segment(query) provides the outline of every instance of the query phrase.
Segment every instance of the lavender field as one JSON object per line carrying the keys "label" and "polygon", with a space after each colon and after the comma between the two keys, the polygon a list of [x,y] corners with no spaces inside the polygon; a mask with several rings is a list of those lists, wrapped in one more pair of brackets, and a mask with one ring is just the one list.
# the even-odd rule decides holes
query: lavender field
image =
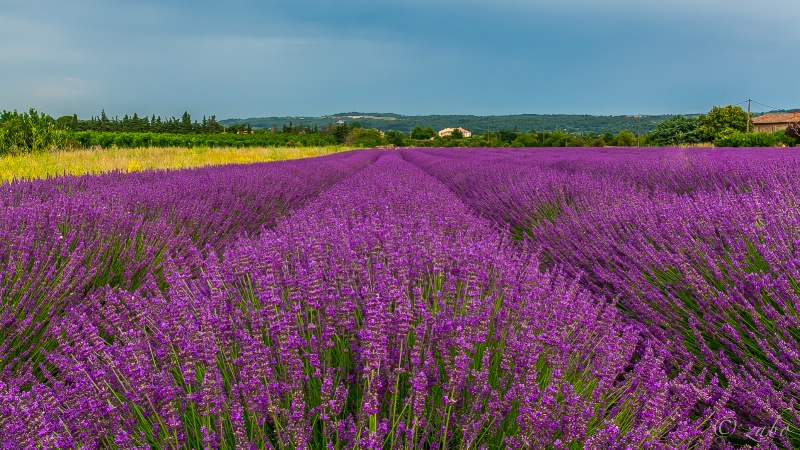
{"label": "lavender field", "polygon": [[162,172],[116,173],[0,184],[0,448],[493,449],[617,449],[800,448],[800,162],[796,149],[480,149],[362,150],[303,160]]}

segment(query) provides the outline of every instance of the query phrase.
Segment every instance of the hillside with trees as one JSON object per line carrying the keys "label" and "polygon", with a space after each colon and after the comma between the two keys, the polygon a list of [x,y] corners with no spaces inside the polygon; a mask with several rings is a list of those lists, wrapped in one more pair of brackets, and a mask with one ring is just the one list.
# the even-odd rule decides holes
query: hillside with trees
{"label": "hillside with trees", "polygon": [[[431,115],[409,116],[387,113],[367,113],[352,112],[316,117],[269,117],[221,120],[219,123],[226,126],[248,124],[254,129],[262,129],[278,127],[289,122],[321,127],[357,121],[365,127],[386,131],[393,130],[408,134],[417,126],[424,128],[430,127],[436,131],[449,127],[462,127],[476,134],[501,130],[511,130],[519,132],[560,130],[572,134],[601,134],[608,133],[617,134],[623,130],[630,130],[635,133],[638,127],[641,134],[645,134],[655,129],[658,123],[672,116],[669,115],[642,116],[638,120],[636,116],[619,115],[611,116],[549,114],[494,115],[490,116],[460,115]],[[686,117],[697,117],[696,113]]]}

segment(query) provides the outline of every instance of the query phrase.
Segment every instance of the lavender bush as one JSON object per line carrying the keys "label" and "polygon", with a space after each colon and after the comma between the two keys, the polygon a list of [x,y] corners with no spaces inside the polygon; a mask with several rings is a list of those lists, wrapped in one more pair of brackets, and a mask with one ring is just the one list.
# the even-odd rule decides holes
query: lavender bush
{"label": "lavender bush", "polygon": [[783,154],[766,163],[753,154],[716,156],[674,149],[654,153],[459,149],[350,152],[311,160],[183,171],[52,179],[0,185],[0,336],[0,440],[3,448],[611,448],[728,448],[742,444],[790,447],[789,433],[755,442],[740,429],[720,428],[719,424],[759,425],[776,418],[782,428],[796,423],[795,337],[794,186],[796,162]]}
{"label": "lavender bush", "polygon": [[[740,444],[769,441],[788,448],[800,445],[798,413],[798,294],[797,252],[798,194],[796,184],[799,164],[793,153],[782,151],[668,149],[628,155],[615,152],[586,154],[586,150],[577,149],[572,153],[494,151],[476,152],[454,163],[452,154],[411,151],[406,156],[457,191],[476,210],[542,251],[547,266],[558,267],[577,278],[595,294],[615,300],[632,319],[646,326],[651,339],[669,343],[671,360],[680,365],[691,365],[694,373],[713,374],[734,393],[727,406],[736,413],[741,432],[728,439]],[[755,440],[748,430],[767,428],[779,431]],[[476,168],[488,165],[494,169],[478,174]]]}
{"label": "lavender bush", "polygon": [[183,261],[185,267],[198,267],[188,250],[213,248],[221,250],[240,235],[256,232],[263,226],[270,226],[289,209],[299,205],[338,180],[363,168],[378,156],[375,152],[337,155],[304,163],[293,162],[172,172],[70,177],[0,185],[0,338],[0,381],[24,373],[33,374],[42,381],[43,350],[55,344],[45,333],[54,316],[61,315],[63,306],[83,303],[86,297],[100,287],[113,287],[135,292],[146,280],[168,289],[164,265],[167,257]]}

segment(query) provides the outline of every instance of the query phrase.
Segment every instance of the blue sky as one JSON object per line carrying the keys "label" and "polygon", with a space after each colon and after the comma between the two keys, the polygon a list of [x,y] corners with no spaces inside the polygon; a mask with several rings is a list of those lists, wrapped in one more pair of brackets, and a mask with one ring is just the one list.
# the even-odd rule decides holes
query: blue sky
{"label": "blue sky", "polygon": [[179,116],[186,109],[195,117],[214,114],[219,118],[294,115],[322,115],[350,111],[413,114],[477,114],[559,113],[613,115],[705,112],[715,105],[735,104],[748,98],[779,108],[800,107],[800,61],[797,57],[796,21],[800,14],[798,0],[672,0],[667,2],[650,0],[425,0],[296,0],[291,2],[253,1],[81,1],[0,0],[0,109],[41,109],[54,116],[76,113],[84,119],[105,109],[110,116],[131,113]]}

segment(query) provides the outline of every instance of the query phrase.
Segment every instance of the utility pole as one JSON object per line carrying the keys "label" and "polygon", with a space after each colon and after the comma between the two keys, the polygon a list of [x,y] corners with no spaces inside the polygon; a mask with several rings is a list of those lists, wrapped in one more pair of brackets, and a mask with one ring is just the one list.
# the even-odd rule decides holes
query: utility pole
{"label": "utility pole", "polygon": [[640,113],[633,117],[636,117],[637,119],[637,147],[641,146],[640,145],[640,119],[643,117]]}
{"label": "utility pole", "polygon": [[747,116],[748,117],[747,122],[747,127],[746,129],[748,134],[750,132],[750,128],[751,106],[751,99],[748,99],[748,103]]}

